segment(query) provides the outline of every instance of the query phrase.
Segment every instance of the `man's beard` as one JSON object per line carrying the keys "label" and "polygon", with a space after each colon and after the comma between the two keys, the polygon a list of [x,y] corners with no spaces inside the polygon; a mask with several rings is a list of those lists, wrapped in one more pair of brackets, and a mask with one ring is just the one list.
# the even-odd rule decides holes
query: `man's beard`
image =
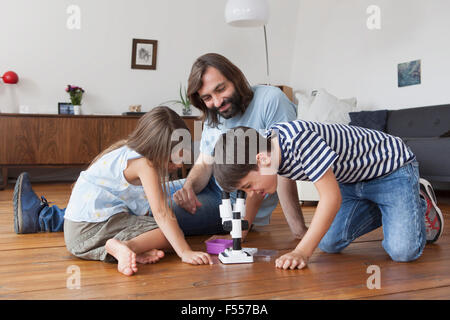
{"label": "man's beard", "polygon": [[[221,116],[226,119],[229,119],[241,112],[241,107],[240,109],[241,103],[241,98],[238,92],[235,90],[232,96],[232,97],[225,99],[221,105],[222,106],[216,107],[213,109],[214,113],[215,113]],[[228,104],[230,102],[230,106],[226,111],[222,112],[219,111],[220,108]]]}

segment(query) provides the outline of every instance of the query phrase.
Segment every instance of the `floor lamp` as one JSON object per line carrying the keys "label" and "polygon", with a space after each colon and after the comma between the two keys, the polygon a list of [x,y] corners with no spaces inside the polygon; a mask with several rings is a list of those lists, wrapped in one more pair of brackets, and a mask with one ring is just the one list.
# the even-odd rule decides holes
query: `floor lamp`
{"label": "floor lamp", "polygon": [[258,27],[263,26],[264,34],[267,79],[269,84],[269,64],[268,51],[266,27],[266,23],[268,22],[269,14],[269,6],[267,0],[228,0],[225,9],[225,20],[227,24],[238,27]]}

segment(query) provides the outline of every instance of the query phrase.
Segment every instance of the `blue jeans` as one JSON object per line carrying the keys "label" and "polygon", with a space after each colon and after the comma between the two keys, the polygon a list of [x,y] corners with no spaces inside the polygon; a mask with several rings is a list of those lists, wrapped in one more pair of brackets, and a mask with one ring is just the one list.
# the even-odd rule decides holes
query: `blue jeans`
{"label": "blue jeans", "polygon": [[40,211],[39,216],[39,223],[41,231],[50,232],[56,232],[63,231],[64,219],[65,209],[60,208],[55,205],[45,207]]}
{"label": "blue jeans", "polygon": [[[224,233],[219,210],[219,206],[221,203],[221,191],[215,182],[215,178],[211,178],[205,188],[200,193],[196,195],[199,200],[202,204],[202,206],[198,207],[195,213],[192,214],[180,207],[174,202],[172,200],[172,209],[177,219],[179,225],[185,236],[197,235],[216,234]],[[167,186],[170,193],[170,198],[173,199],[173,194],[184,186],[186,178],[169,182]]]}
{"label": "blue jeans", "polygon": [[[203,204],[197,208],[196,212],[192,214],[174,203],[172,209],[177,218],[180,227],[186,236],[195,235],[218,234],[227,233],[223,230],[222,221],[220,215],[219,206],[222,202],[221,196],[222,191],[216,182],[215,178],[211,177],[206,187],[197,195],[198,200]],[[258,225],[265,225],[269,223],[272,212],[278,204],[278,196],[275,194],[271,195],[267,195],[258,210],[258,214],[254,219],[253,224]],[[175,192],[183,187],[186,179],[180,179],[169,183],[168,188],[172,199]],[[230,199],[232,204],[236,203],[237,192],[235,191],[230,193]]]}
{"label": "blue jeans", "polygon": [[391,173],[368,181],[348,184],[339,184],[342,196],[342,204],[330,228],[319,244],[319,248],[323,251],[331,253],[336,253],[341,251],[357,238],[383,225],[384,238],[381,245],[394,261],[404,262],[416,260],[422,254],[426,241],[425,221],[426,203],[419,195],[419,178],[418,163],[415,161],[402,167]]}

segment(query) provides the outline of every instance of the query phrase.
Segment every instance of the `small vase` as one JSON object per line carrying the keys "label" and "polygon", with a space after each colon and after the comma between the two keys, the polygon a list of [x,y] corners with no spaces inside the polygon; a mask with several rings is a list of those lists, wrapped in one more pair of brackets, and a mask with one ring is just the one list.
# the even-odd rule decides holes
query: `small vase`
{"label": "small vase", "polygon": [[75,115],[81,115],[81,105],[73,105],[74,116]]}

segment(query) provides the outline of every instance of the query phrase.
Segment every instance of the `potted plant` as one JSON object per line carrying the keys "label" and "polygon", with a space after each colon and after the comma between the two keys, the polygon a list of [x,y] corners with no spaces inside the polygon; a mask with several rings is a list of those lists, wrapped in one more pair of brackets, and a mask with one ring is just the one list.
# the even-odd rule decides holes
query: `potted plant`
{"label": "potted plant", "polygon": [[66,88],[66,92],[68,92],[69,93],[71,102],[74,108],[74,113],[76,114],[80,114],[81,102],[83,95],[85,91],[81,87],[69,85]]}
{"label": "potted plant", "polygon": [[186,116],[192,114],[192,110],[190,101],[187,94],[187,90],[185,87],[183,91],[183,87],[181,83],[180,85],[179,94],[180,99],[178,100],[170,100],[166,102],[168,102],[180,104],[183,106],[182,109],[182,114]]}

